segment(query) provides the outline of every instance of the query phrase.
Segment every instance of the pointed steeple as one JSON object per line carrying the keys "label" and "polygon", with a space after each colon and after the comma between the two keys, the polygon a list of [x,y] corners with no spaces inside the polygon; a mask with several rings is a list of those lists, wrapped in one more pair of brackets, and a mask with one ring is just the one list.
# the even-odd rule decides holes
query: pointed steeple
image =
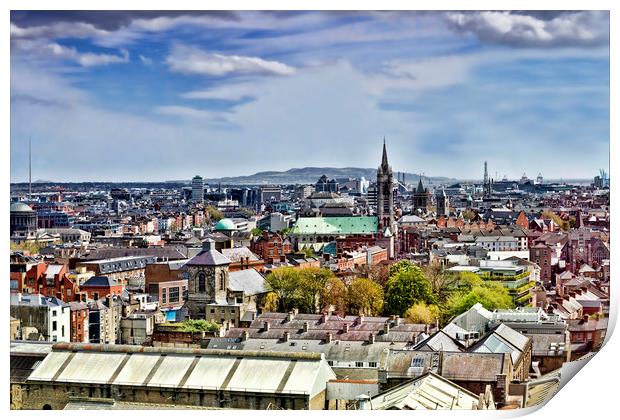
{"label": "pointed steeple", "polygon": [[420,175],[420,177],[416,192],[419,193],[424,193],[424,188],[422,182],[422,178]]}
{"label": "pointed steeple", "polygon": [[382,164],[380,165],[384,168],[386,168],[389,166],[388,161],[387,154],[385,137],[384,136],[383,147]]}

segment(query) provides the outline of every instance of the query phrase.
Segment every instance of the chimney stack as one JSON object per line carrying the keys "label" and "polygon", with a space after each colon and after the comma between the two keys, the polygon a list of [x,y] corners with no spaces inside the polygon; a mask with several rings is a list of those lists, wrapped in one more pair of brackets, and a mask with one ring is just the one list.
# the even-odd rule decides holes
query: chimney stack
{"label": "chimney stack", "polygon": [[342,329],[343,333],[348,333],[349,331],[349,325],[350,324],[346,323],[344,324]]}
{"label": "chimney stack", "polygon": [[309,328],[309,323],[306,321],[304,321],[303,326],[303,332],[308,332]]}
{"label": "chimney stack", "polygon": [[285,331],[283,335],[283,340],[284,342],[288,342],[290,338],[290,333],[287,331]]}
{"label": "chimney stack", "polygon": [[398,316],[396,316],[394,320],[394,326],[399,326],[400,324],[400,317]]}
{"label": "chimney stack", "polygon": [[242,334],[242,341],[247,341],[249,338],[249,334],[247,330],[244,330]]}
{"label": "chimney stack", "polygon": [[369,344],[374,344],[376,338],[374,333],[370,333],[369,338],[368,340]]}
{"label": "chimney stack", "polygon": [[358,320],[357,318],[357,323],[358,325],[362,325],[364,320],[364,316],[363,315],[359,315]]}
{"label": "chimney stack", "polygon": [[320,323],[322,324],[326,323],[327,319],[327,315],[324,313],[322,313],[320,319]]}
{"label": "chimney stack", "polygon": [[326,338],[326,343],[331,343],[332,341],[332,333],[330,332],[328,332]]}
{"label": "chimney stack", "polygon": [[286,321],[288,322],[290,322],[294,319],[294,315],[292,311],[288,312],[288,313],[286,317]]}
{"label": "chimney stack", "polygon": [[390,330],[390,326],[389,322],[387,322],[384,324],[383,333],[385,334],[389,334]]}
{"label": "chimney stack", "polygon": [[268,332],[270,328],[270,325],[268,321],[265,321],[263,324],[263,330],[264,332]]}

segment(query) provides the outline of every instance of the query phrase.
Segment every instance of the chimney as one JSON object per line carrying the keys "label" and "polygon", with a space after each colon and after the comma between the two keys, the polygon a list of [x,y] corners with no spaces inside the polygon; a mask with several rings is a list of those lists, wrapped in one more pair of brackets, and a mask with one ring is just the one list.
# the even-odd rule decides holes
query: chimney
{"label": "chimney", "polygon": [[368,340],[369,344],[374,344],[376,338],[374,333],[370,333],[369,338]]}
{"label": "chimney", "polygon": [[575,292],[570,292],[569,295],[569,297],[574,299],[575,297],[576,299],[576,295]]}
{"label": "chimney", "polygon": [[265,321],[263,324],[263,330],[264,332],[268,332],[270,328],[270,325],[268,321]]}
{"label": "chimney", "polygon": [[349,331],[349,325],[350,324],[346,323],[344,324],[342,329],[343,333],[348,333]]}
{"label": "chimney", "polygon": [[284,342],[288,342],[290,338],[290,333],[287,331],[285,331],[283,335],[283,340]]}
{"label": "chimney", "polygon": [[247,330],[244,330],[242,334],[242,341],[247,341],[249,338],[249,334]]}
{"label": "chimney", "polygon": [[326,323],[327,319],[327,315],[324,313],[322,313],[320,319],[320,323],[322,324]]}
{"label": "chimney", "polygon": [[252,312],[251,315],[251,320],[255,320],[256,318],[256,312]]}
{"label": "chimney", "polygon": [[362,325],[364,320],[364,315],[359,315],[358,320],[357,318],[357,323],[358,325]]}
{"label": "chimney", "polygon": [[294,316],[297,316],[299,312],[298,308],[293,308],[293,310],[292,311]]}
{"label": "chimney", "polygon": [[400,324],[400,317],[396,316],[394,320],[394,326],[399,326]]}
{"label": "chimney", "polygon": [[325,338],[326,343],[331,343],[332,341],[332,333],[330,332],[328,332],[326,336],[326,340]]}
{"label": "chimney", "polygon": [[389,334],[390,330],[390,326],[389,322],[384,323],[383,334]]}
{"label": "chimney", "polygon": [[286,317],[286,321],[288,322],[290,322],[294,319],[294,315],[292,311],[288,312],[288,313]]}
{"label": "chimney", "polygon": [[303,324],[303,332],[308,332],[309,328],[309,324],[306,320]]}

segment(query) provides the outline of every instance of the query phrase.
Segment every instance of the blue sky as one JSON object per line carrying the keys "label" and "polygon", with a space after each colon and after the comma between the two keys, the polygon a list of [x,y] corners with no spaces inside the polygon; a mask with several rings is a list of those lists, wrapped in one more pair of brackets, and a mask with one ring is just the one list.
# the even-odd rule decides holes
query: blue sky
{"label": "blue sky", "polygon": [[103,180],[115,181],[188,179],[197,173],[207,177],[246,175],[259,171],[308,166],[378,166],[384,135],[393,170],[463,178],[481,178],[483,161],[488,160],[490,173],[518,179],[523,172],[534,178],[539,171],[547,178],[593,177],[599,168],[609,168],[609,16],[607,12],[117,12],[11,12],[11,182],[27,180],[28,137],[33,138],[33,178],[60,181]]}

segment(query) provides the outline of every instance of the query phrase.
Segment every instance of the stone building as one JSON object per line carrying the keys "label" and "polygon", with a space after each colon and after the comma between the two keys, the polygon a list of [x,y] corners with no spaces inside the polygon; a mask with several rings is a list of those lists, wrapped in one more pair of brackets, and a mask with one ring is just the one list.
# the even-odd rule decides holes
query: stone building
{"label": "stone building", "polygon": [[421,176],[418,185],[412,196],[412,202],[414,211],[421,213],[426,213],[429,204],[430,198],[430,194],[427,187],[426,189],[422,184],[422,180]]}
{"label": "stone building", "polygon": [[266,291],[264,285],[264,278],[255,269],[251,269],[229,272],[230,259],[214,249],[206,249],[186,263],[189,276],[187,297],[185,303],[188,315],[191,319],[205,319],[222,324],[237,326],[243,321],[251,320],[251,313],[255,313],[257,309],[257,302]]}
{"label": "stone building", "polygon": [[19,202],[11,203],[10,210],[10,235],[12,235],[16,232],[33,232],[37,230],[37,214],[31,207],[24,203]]}
{"label": "stone building", "polygon": [[326,409],[326,383],[336,377],[321,353],[315,353],[231,352],[220,350],[165,348],[151,348],[138,346],[65,344],[54,346],[51,351],[29,376],[21,388],[21,400],[24,409],[63,409],[70,403],[78,401],[101,402],[136,402],[146,404],[161,404],[165,406],[192,406],[241,409]]}

